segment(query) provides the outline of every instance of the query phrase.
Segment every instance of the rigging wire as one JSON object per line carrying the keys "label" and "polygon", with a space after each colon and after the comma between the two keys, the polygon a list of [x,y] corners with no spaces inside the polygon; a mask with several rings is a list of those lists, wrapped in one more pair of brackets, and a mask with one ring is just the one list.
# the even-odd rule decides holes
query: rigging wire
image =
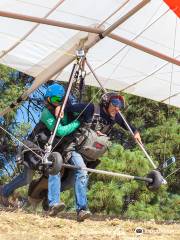
{"label": "rigging wire", "polygon": [[[98,91],[97,91],[91,99],[86,106],[80,113],[76,118],[75,120],[78,120],[80,117],[88,107],[91,103],[93,103],[94,100],[98,95],[101,91],[103,91],[102,87],[101,89],[101,85]],[[114,72],[118,66],[116,65],[113,69],[111,73],[109,75],[105,84],[106,86],[108,82],[109,83],[111,79],[110,77]],[[60,144],[64,137],[63,135],[54,147],[53,147],[51,151],[52,152],[58,144]]]}
{"label": "rigging wire", "polygon": [[21,141],[17,138],[11,133],[4,128],[0,125],[0,128],[10,136],[13,138],[25,147],[30,151],[36,155],[36,156],[42,160],[43,159],[42,156],[41,156],[34,151]]}
{"label": "rigging wire", "polygon": [[[123,91],[124,91],[132,87],[133,86],[134,86],[148,78],[153,75],[157,72],[159,71],[169,64],[169,62],[168,62],[164,64],[150,73],[148,75],[134,83],[120,90]],[[176,59],[180,57],[180,54],[175,57]]]}
{"label": "rigging wire", "polygon": [[[172,65],[171,77],[169,89],[169,103],[167,107],[168,109],[167,117],[166,121],[167,120],[170,114],[170,109],[169,104],[170,106],[170,100],[171,100],[170,98],[172,91],[173,75],[173,71],[174,67],[172,63],[171,67]],[[175,49],[176,41],[177,25],[177,17],[176,19],[175,28],[174,35],[173,50],[173,54],[172,54],[174,58]],[[166,132],[164,146],[164,162],[165,160],[165,156],[166,158],[165,154],[166,144],[166,140],[168,136],[167,135],[167,130]]]}
{"label": "rigging wire", "polygon": [[[85,107],[76,119],[77,121],[79,118],[87,108],[93,101],[102,89],[100,88],[94,96],[89,102],[86,107]],[[147,78],[151,76],[152,75],[157,72],[165,66],[169,64],[169,62],[165,64],[151,73],[146,76],[142,79],[140,79],[137,83],[140,81],[142,81]],[[119,65],[120,64],[116,65],[114,69],[113,69],[111,73],[107,79],[109,79],[106,81],[106,85],[110,80],[110,78],[114,73],[119,66]],[[145,30],[153,24],[163,16],[169,11],[169,9],[165,11],[161,16],[148,26],[147,26]],[[59,141],[57,143],[52,149],[52,151],[54,150],[57,145],[61,142],[64,137],[65,136],[61,137]],[[151,20],[155,14],[156,14],[157,10],[156,11],[148,22],[151,21]],[[98,69],[96,68],[93,70],[95,71]],[[158,11],[159,9],[162,6],[159,6]],[[121,90],[122,91],[125,89]],[[132,85],[134,85],[133,83]]]}
{"label": "rigging wire", "polygon": [[[170,97],[172,93],[172,88],[173,78],[173,74],[174,66],[172,63],[171,67],[172,66],[171,78],[170,82],[169,91],[169,102],[168,107],[167,105],[168,111],[167,118],[169,117],[170,113],[170,102],[171,98]],[[174,58],[175,48],[176,43],[177,27],[177,16],[176,18],[175,28],[174,35],[174,41],[173,54],[172,54]],[[165,156],[166,140],[168,136],[166,131],[166,133],[164,145],[164,162],[165,160]],[[180,170],[180,168],[179,168],[175,170],[166,177],[167,178],[169,177]]]}
{"label": "rigging wire", "polygon": [[[110,15],[105,19],[98,25],[98,29],[100,27],[108,20],[113,16],[127,4],[130,0],[126,0],[123,4],[118,7],[113,13],[110,14],[112,15]],[[60,75],[62,71],[61,71],[58,73],[57,74],[55,77],[55,79],[59,79],[58,78]]]}
{"label": "rigging wire", "polygon": [[[6,55],[12,50],[16,47],[22,42],[25,40],[27,40],[27,37],[40,25],[39,23],[34,26],[24,35],[16,42],[8,49],[4,51],[2,51],[2,55],[1,53],[0,57],[1,58]],[[57,7],[58,8],[65,0],[61,0],[56,4],[55,5],[52,9],[51,8],[49,12],[45,14],[44,18],[46,18],[55,11]]]}
{"label": "rigging wire", "polygon": [[127,4],[130,0],[127,0],[123,3],[110,15],[97,26],[99,27],[103,25],[103,24],[113,16]]}
{"label": "rigging wire", "polygon": [[[161,103],[162,101],[162,103],[171,98],[178,96],[180,93],[180,92],[177,93],[172,95],[167,98],[160,101]],[[174,85],[175,85],[175,84],[174,83]]]}
{"label": "rigging wire", "polygon": [[167,176],[164,178],[166,179],[172,175],[180,170],[180,166],[178,169],[176,169]]}
{"label": "rigging wire", "polygon": [[[161,15],[156,19],[149,25],[148,25],[149,23],[159,10],[161,8],[162,4],[163,3],[161,3],[157,10],[154,13],[145,25],[145,28],[135,36],[132,40],[133,41],[135,40],[143,33],[155,23],[169,11],[169,9],[167,10]],[[110,58],[107,60],[102,64],[96,67],[94,70],[95,71],[103,66],[110,61],[126,48],[129,46],[126,45],[123,47]],[[129,51],[127,51],[118,64],[119,65],[121,64],[124,59],[131,49],[130,46],[128,50]]]}

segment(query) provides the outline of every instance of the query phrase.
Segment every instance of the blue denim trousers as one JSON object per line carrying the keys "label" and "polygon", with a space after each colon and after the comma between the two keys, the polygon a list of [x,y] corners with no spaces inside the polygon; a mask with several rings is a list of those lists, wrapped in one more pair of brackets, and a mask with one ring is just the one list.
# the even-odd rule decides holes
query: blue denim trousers
{"label": "blue denim trousers", "polygon": [[60,196],[61,182],[61,178],[60,174],[56,174],[58,175],[49,175],[48,180],[48,199],[49,205],[50,207],[55,205],[59,204],[60,200]]}
{"label": "blue denim trousers", "polygon": [[33,175],[33,170],[25,166],[23,172],[19,174],[19,175],[12,179],[12,181],[7,184],[4,185],[2,191],[3,196],[8,197],[12,194],[15,189],[16,191],[16,189],[26,185],[30,183],[32,181]]}
{"label": "blue denim trousers", "polygon": [[[86,210],[88,206],[87,205],[87,194],[88,176],[87,171],[83,170],[77,170],[79,169],[75,170],[74,171],[74,190],[75,194],[76,210],[78,212],[81,210]],[[83,159],[81,155],[75,151],[73,151],[72,154],[70,161],[71,164],[76,166],[79,167],[86,168],[86,166]]]}
{"label": "blue denim trousers", "polygon": [[[78,169],[73,172],[72,171],[72,176],[63,183],[63,189],[66,189],[66,185],[72,184],[72,179],[73,181],[75,195],[76,207],[77,213],[81,210],[86,210],[87,208],[87,192],[88,176],[87,171],[83,170],[78,170]],[[49,206],[57,205],[60,201],[60,196],[61,186],[60,175],[49,175],[48,182],[48,194]],[[70,160],[69,163],[78,167],[86,167],[86,166],[82,157],[78,152],[72,151],[72,156]]]}

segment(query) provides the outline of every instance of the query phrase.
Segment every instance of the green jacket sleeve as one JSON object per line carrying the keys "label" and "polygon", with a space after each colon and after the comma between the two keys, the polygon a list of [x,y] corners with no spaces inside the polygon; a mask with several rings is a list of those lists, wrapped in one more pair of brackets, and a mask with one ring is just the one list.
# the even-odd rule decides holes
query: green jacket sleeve
{"label": "green jacket sleeve", "polygon": [[[64,126],[60,123],[57,130],[56,135],[60,137],[68,135],[73,132],[80,126],[80,122],[77,120],[75,120],[70,123]],[[55,118],[50,112],[47,108],[44,108],[41,115],[41,119],[40,119],[46,126],[50,131],[52,131],[55,125],[56,120]]]}

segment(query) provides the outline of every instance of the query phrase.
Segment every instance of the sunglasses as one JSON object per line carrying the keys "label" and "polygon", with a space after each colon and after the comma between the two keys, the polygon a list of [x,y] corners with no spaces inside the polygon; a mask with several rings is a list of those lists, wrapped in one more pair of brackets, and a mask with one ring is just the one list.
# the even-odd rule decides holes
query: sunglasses
{"label": "sunglasses", "polygon": [[[119,96],[114,96],[110,98],[110,101],[112,105],[116,107],[123,108],[125,107],[125,101],[123,96],[117,95]],[[113,99],[117,99],[121,102],[119,104],[115,103],[115,100],[113,104]]]}
{"label": "sunglasses", "polygon": [[59,103],[63,100],[59,97],[57,96],[52,96],[50,99],[50,102],[53,103]]}
{"label": "sunglasses", "polygon": [[120,109],[122,107],[116,104],[114,104],[111,102],[110,104],[112,105],[110,106],[117,107]]}

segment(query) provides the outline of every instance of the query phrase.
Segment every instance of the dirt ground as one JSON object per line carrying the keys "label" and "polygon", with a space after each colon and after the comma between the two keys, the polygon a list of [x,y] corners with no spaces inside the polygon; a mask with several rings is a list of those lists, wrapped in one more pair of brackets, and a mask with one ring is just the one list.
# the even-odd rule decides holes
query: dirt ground
{"label": "dirt ground", "polygon": [[[76,215],[73,213],[62,213],[57,217],[54,218],[50,217],[46,217],[39,213],[34,214],[25,212],[21,210],[9,211],[2,209],[0,211],[0,240],[53,240],[57,239],[62,240],[91,240],[89,239],[98,240],[107,240],[111,239],[116,240],[134,240],[138,239],[145,240],[180,240],[180,223],[155,223],[154,221],[138,222],[139,221],[122,220],[115,218],[110,218],[106,216],[93,216],[88,220],[82,223],[78,223],[76,220]],[[135,232],[135,228],[140,228],[143,230],[143,234],[139,235]]]}

